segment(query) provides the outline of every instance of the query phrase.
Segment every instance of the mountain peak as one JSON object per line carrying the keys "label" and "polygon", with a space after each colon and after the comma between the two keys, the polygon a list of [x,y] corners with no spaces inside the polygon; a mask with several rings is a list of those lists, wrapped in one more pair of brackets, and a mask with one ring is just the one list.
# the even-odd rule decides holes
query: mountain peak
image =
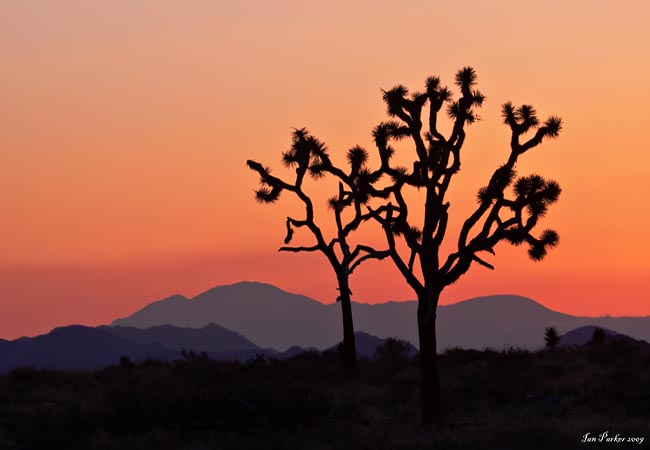
{"label": "mountain peak", "polygon": [[170,296],[156,302],[154,303],[181,303],[189,300],[188,298],[182,295],[178,294],[175,294]]}
{"label": "mountain peak", "polygon": [[523,305],[538,307],[544,309],[548,309],[543,305],[528,297],[514,294],[494,294],[496,295],[483,296],[471,298],[454,303],[446,305],[447,306],[472,305],[480,303],[491,304],[505,304],[522,306]]}
{"label": "mountain peak", "polygon": [[477,297],[446,305],[443,308],[450,310],[463,311],[472,311],[472,314],[487,317],[497,315],[513,315],[511,314],[523,315],[522,318],[537,316],[545,316],[556,315],[568,317],[568,315],[550,309],[538,302],[528,297],[510,294]]}
{"label": "mountain peak", "polygon": [[[325,348],[340,339],[341,313],[339,304],[324,304],[302,295],[290,293],[270,284],[250,281],[244,281],[228,285],[215,287],[189,300],[181,296],[156,302],[126,318],[114,321],[113,325],[131,326],[145,328],[166,324],[182,327],[201,329],[212,323],[238,333],[263,348],[270,347],[282,351],[293,346]],[[440,350],[454,346],[474,348],[518,346],[533,349],[543,346],[544,328],[555,325],[560,333],[585,325],[592,324],[616,330],[636,338],[648,339],[648,319],[584,318],[556,312],[527,297],[516,295],[490,295],[439,307],[437,318],[438,341]],[[370,304],[353,303],[355,327],[379,338],[396,337],[418,345],[416,317],[417,301]]]}
{"label": "mountain peak", "polygon": [[601,329],[605,336],[616,336],[620,335],[619,333],[608,329],[592,325],[586,325],[567,332],[560,336],[560,346],[579,346],[587,344],[593,337],[596,330]]}
{"label": "mountain peak", "polygon": [[300,295],[291,293],[271,284],[261,282],[249,281],[242,281],[225,285],[216,286],[209,289],[193,298],[192,300],[197,299],[217,296],[222,293],[228,293],[234,291],[244,293],[255,292],[259,294],[277,294]]}

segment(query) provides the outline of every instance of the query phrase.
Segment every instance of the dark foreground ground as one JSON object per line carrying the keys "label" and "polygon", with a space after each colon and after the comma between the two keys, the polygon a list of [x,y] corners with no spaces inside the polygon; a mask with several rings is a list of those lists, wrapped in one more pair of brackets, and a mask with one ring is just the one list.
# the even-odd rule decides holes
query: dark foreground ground
{"label": "dark foreground ground", "polygon": [[[339,375],[336,354],[306,353],[287,361],[269,361],[259,358],[244,364],[214,361],[192,354],[177,363],[145,362],[136,366],[124,359],[119,365],[95,372],[73,373],[19,369],[0,377],[0,449],[8,449],[156,449],[357,449],[529,449],[650,448],[650,356],[631,348],[590,348],[552,352],[451,350],[440,356],[446,423],[433,431],[418,428],[418,370],[414,361],[402,355],[398,344],[384,346],[382,357],[361,361],[361,378],[353,381]],[[603,432],[622,438],[644,437],[641,445],[624,442],[581,443],[585,434],[596,438]]]}

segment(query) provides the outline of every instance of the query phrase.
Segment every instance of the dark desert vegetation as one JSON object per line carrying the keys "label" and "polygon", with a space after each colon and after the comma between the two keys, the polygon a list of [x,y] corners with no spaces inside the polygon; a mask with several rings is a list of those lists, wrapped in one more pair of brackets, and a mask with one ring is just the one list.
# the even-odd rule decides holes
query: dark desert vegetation
{"label": "dark desert vegetation", "polygon": [[[371,450],[442,449],[446,450],[584,448],[580,441],[584,433],[599,434],[606,430],[626,436],[641,436],[650,421],[650,353],[631,346],[589,346],[534,352],[515,349],[482,351],[453,349],[439,355],[441,388],[446,392],[441,405],[446,420],[435,431],[418,427],[419,368],[417,358],[407,356],[398,341],[388,339],[373,358],[359,358],[360,377],[351,379],[340,372],[336,352],[305,352],[285,361],[257,357],[246,363],[215,361],[199,353],[187,351],[182,361],[133,363],[126,358],[105,369],[92,372],[63,372],[20,368],[0,377],[0,449],[91,449],[95,450],[226,449],[348,449]],[[643,445],[619,444],[617,448],[645,448],[647,441]]]}
{"label": "dark desert vegetation", "polygon": [[[262,187],[255,193],[260,202],[274,202],[284,190],[294,192],[305,204],[306,220],[287,219],[287,242],[292,238],[293,227],[307,227],[317,239],[317,246],[297,248],[293,251],[320,251],[326,254],[336,272],[342,292],[349,292],[347,277],[351,271],[351,257],[366,253],[358,259],[389,256],[418,299],[417,324],[419,337],[421,382],[421,424],[426,425],[443,420],[437,356],[436,316],[440,296],[446,287],[456,282],[475,264],[494,270],[494,265],[486,260],[485,254],[495,254],[495,246],[504,241],[516,246],[525,245],[532,260],[539,261],[560,241],[554,229],[535,233],[538,224],[562,193],[559,184],[538,174],[517,176],[516,167],[520,157],[549,138],[557,138],[563,125],[560,118],[552,115],[542,122],[531,105],[502,104],[502,119],[512,133],[505,162],[496,169],[486,185],[478,191],[476,209],[463,223],[453,252],[445,256],[441,251],[447,232],[450,204],[447,193],[461,167],[462,148],[466,138],[466,128],[480,119],[476,112],[487,98],[476,88],[477,74],[473,68],[467,66],[456,73],[455,84],[461,97],[454,101],[452,91],[443,85],[438,77],[428,77],[423,91],[411,93],[404,85],[398,85],[382,93],[391,120],[379,124],[372,132],[380,164],[375,172],[366,167],[369,152],[358,145],[348,150],[349,174],[335,167],[321,142],[303,129],[295,131],[291,150],[283,155],[286,165],[296,168],[296,182],[289,184],[271,175],[270,169],[250,160],[248,165],[259,174]],[[313,204],[301,189],[302,182],[307,172],[316,178],[331,175],[339,180],[339,193],[329,201],[335,212],[339,236],[327,243],[314,223]],[[345,238],[367,220],[379,222],[385,234],[387,251],[358,246],[352,253]],[[410,167],[397,166],[393,157],[397,151],[394,143],[405,140],[412,149],[414,158]],[[342,298],[345,333],[352,323],[349,298]],[[407,191],[421,191],[425,204],[409,204]],[[354,218],[345,226],[341,220],[342,210],[354,206]],[[440,124],[442,115],[446,115],[451,122],[451,132],[445,135]],[[423,210],[423,219],[413,218],[412,209]],[[335,246],[339,246],[343,257],[342,261],[336,258]]]}

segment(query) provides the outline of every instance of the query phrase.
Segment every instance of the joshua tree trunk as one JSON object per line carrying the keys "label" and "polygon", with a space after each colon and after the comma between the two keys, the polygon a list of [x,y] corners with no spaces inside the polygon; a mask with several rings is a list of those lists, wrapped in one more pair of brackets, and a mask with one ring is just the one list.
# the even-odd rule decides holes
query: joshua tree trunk
{"label": "joshua tree trunk", "polygon": [[358,374],[357,359],[351,301],[348,278],[346,275],[338,276],[338,281],[340,293],[339,300],[341,304],[342,311],[343,333],[343,339],[340,351],[341,362],[344,373],[354,375]]}
{"label": "joshua tree trunk", "polygon": [[420,351],[421,393],[421,422],[423,426],[440,423],[442,419],[440,388],[437,355],[436,324],[436,311],[440,292],[425,288],[419,295],[417,313]]}

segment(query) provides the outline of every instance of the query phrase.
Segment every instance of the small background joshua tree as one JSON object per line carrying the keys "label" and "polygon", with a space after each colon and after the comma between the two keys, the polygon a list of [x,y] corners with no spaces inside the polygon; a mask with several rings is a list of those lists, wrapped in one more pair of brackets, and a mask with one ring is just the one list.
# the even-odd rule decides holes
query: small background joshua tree
{"label": "small background joshua tree", "polygon": [[[351,236],[361,224],[371,218],[372,214],[362,212],[362,206],[369,201],[373,183],[382,175],[380,171],[371,172],[367,165],[368,155],[365,150],[357,146],[347,151],[348,172],[334,165],[323,142],[311,135],[305,128],[293,130],[291,149],[282,155],[285,166],[294,169],[294,180],[286,181],[271,174],[271,169],[253,160],[247,160],[248,167],[259,174],[261,187],[256,190],[256,199],[261,203],[274,203],[283,191],[291,193],[301,201],[304,207],[304,218],[287,217],[286,222],[287,233],[284,241],[285,245],[278,251],[293,252],[319,252],[325,255],[337,278],[339,295],[337,301],[341,303],[343,328],[343,341],[339,348],[343,370],[347,373],[357,375],[358,371],[349,279],[353,272],[360,264],[369,259],[382,259],[390,255],[388,250],[379,251],[370,246],[361,244],[353,245]],[[323,178],[328,173],[338,178],[338,193],[329,199],[328,205],[333,212],[336,229],[336,235],[327,237],[317,222],[313,200],[305,191],[303,186],[307,173],[316,180]],[[289,246],[293,238],[295,229],[307,229],[316,243],[309,246]],[[344,214],[345,209],[352,210],[346,219]]]}
{"label": "small background joshua tree", "polygon": [[605,331],[603,329],[599,328],[595,328],[591,339],[588,344],[593,347],[601,347],[604,343],[606,335]]}
{"label": "small background joshua tree", "polygon": [[559,342],[560,338],[558,334],[555,326],[545,328],[545,334],[544,339],[546,348],[550,350],[554,350]]}

